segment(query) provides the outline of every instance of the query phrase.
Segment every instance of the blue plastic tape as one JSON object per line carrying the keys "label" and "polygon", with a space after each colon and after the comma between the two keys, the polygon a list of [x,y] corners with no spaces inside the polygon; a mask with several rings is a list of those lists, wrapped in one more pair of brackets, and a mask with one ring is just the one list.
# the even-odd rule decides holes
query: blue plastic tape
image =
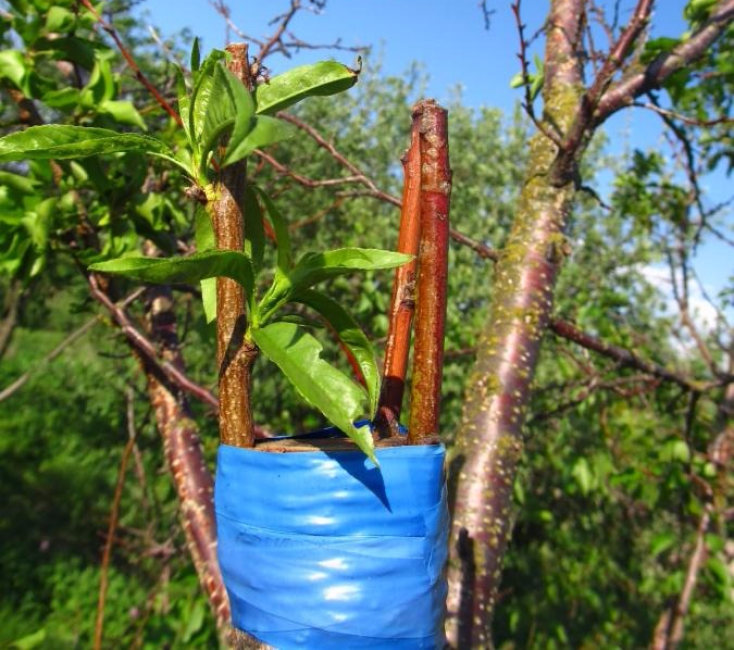
{"label": "blue plastic tape", "polygon": [[215,491],[219,562],[230,599],[234,626],[279,649],[300,648],[324,649],[365,648],[415,649],[444,647],[443,623],[446,592],[445,568],[448,526],[443,446],[408,446],[377,449],[381,472],[361,453],[342,451],[271,453],[222,445],[219,449]]}

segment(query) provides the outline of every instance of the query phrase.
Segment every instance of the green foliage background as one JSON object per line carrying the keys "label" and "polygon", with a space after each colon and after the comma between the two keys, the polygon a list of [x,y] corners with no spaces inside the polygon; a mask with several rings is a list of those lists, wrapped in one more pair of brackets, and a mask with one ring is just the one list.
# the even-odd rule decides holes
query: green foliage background
{"label": "green foliage background", "polygon": [[[719,427],[715,395],[700,402],[688,441],[682,436],[688,396],[667,385],[635,392],[635,375],[548,335],[529,417],[523,470],[516,486],[516,523],[496,621],[496,644],[500,648],[639,647],[647,645],[662,608],[679,592],[702,503],[699,481],[710,486],[721,505],[732,485],[707,465],[706,449]],[[138,454],[128,470],[110,577],[105,626],[106,647],[217,647],[216,630],[185,550],[175,499],[141,374],[117,330],[104,319],[0,407],[0,647],[76,648],[90,646],[96,610],[101,550],[121,456],[131,427],[138,431]],[[0,388],[39,363],[66,335],[99,313],[75,264],[139,249],[146,238],[168,252],[193,239],[194,207],[183,195],[185,180],[169,165],[129,153],[65,164],[56,185],[48,163],[8,164],[0,186],[0,294],[7,302],[20,286],[23,291],[18,323],[0,366]],[[600,172],[616,175],[611,211],[580,193],[568,240],[574,250],[560,281],[556,311],[586,330],[662,363],[701,373],[702,364],[671,341],[672,316],[665,316],[660,297],[642,273],[644,265],[660,261],[659,244],[684,211],[677,173],[655,152],[633,152],[628,159],[609,159],[601,137],[587,159],[584,180],[591,185]],[[182,137],[120,63],[120,57],[91,30],[91,20],[68,2],[11,0],[0,18],[0,121],[3,135],[17,128],[19,112],[11,90],[33,99],[45,120],[150,133],[177,145]],[[528,126],[520,115],[464,108],[458,92],[449,107],[453,172],[452,223],[460,232],[500,249],[511,224],[514,201],[522,181]],[[387,77],[369,60],[358,86],[344,96],[309,100],[296,111],[387,192],[400,196],[402,181],[398,159],[407,144],[410,105],[422,95],[424,72],[416,66],[400,77]],[[350,246],[393,249],[398,211],[359,192],[357,187],[306,189],[262,166],[251,165],[256,181],[272,195],[291,224],[296,252]],[[458,425],[471,352],[491,297],[492,267],[466,247],[452,246],[442,431],[449,447]],[[733,647],[731,524],[718,517],[708,537],[709,554],[687,623],[686,648]],[[323,424],[272,366],[257,363],[255,419],[275,431],[302,431]],[[372,340],[384,340],[391,273],[334,280],[331,295],[349,306]],[[191,291],[175,294],[189,375],[204,385],[215,385],[214,333]],[[111,1],[106,8],[145,71],[161,89],[173,88],[173,70],[165,55],[145,35],[125,3]],[[338,178],[344,171],[306,136],[275,146],[277,158],[310,179]],[[204,407],[194,405],[210,463],[216,447],[216,420]],[[99,236],[98,253],[82,246],[75,192],[83,199],[84,217]],[[588,391],[588,367],[596,367],[602,386]],[[169,45],[176,58],[186,47],[187,34]],[[121,297],[134,286],[119,280],[115,288]],[[18,188],[18,175],[35,181],[30,189]],[[720,148],[703,152],[722,159]]]}

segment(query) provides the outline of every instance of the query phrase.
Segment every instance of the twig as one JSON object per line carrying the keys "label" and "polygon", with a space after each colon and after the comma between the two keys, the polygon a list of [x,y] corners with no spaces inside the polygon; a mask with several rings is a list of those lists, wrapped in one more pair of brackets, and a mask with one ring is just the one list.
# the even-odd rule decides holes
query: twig
{"label": "twig", "polygon": [[721,124],[729,124],[734,123],[734,118],[724,116],[709,120],[702,120],[683,115],[679,113],[661,107],[655,103],[651,102],[633,102],[632,106],[649,110],[659,115],[667,117],[671,119],[680,121],[692,126],[707,127],[715,126]]}
{"label": "twig", "polygon": [[706,542],[705,538],[711,519],[711,505],[707,504],[699,521],[694,547],[689,560],[683,588],[674,605],[663,612],[656,626],[651,646],[653,650],[674,650],[679,646],[683,636],[685,618],[688,612],[700,570],[706,557]]}
{"label": "twig", "polygon": [[523,85],[525,97],[522,106],[526,113],[538,130],[551,140],[560,150],[563,146],[562,141],[558,134],[551,132],[542,121],[537,118],[534,108],[534,100],[531,94],[529,67],[527,59],[527,49],[528,43],[525,38],[524,31],[526,26],[522,23],[521,16],[521,0],[517,0],[511,4],[511,9],[515,20],[520,42],[520,51],[518,55],[521,65],[521,72],[523,80]]}
{"label": "twig", "polygon": [[89,0],[80,0],[81,3],[95,18],[104,31],[112,38],[134,75],[138,80],[151,94],[170,117],[174,119],[179,126],[183,126],[182,120],[177,111],[173,108],[141,70],[137,64],[133,56],[125,46],[114,28],[101,17]]}
{"label": "twig", "polygon": [[108,581],[108,573],[111,553],[118,521],[120,504],[128,461],[137,437],[134,421],[134,404],[133,399],[134,395],[132,390],[129,386],[126,392],[127,404],[127,416],[129,435],[128,440],[124,448],[118,472],[118,476],[110,514],[106,540],[103,554],[100,572],[100,583],[94,637],[94,650],[101,650],[102,646],[105,605]]}
{"label": "twig", "polygon": [[[89,331],[95,325],[100,321],[100,316],[95,316],[69,335],[31,369],[30,369],[17,378],[13,383],[9,385],[0,392],[0,403],[10,397],[26,384],[30,378],[46,365],[54,360],[67,348]],[[143,293],[144,289],[142,288],[135,291],[123,300],[117,303],[117,307],[123,309],[137,298]]]}
{"label": "twig", "polygon": [[115,322],[120,328],[130,344],[151,366],[159,371],[170,381],[199,400],[212,406],[215,410],[219,408],[219,401],[208,390],[194,382],[173,365],[165,360],[159,360],[156,349],[152,342],[139,331],[132,323],[122,308],[115,304],[101,288],[95,274],[91,274],[88,279],[91,293],[93,297],[106,307]]}
{"label": "twig", "polygon": [[623,367],[631,367],[654,376],[676,384],[687,391],[700,392],[706,389],[707,385],[670,370],[640,357],[631,351],[609,343],[584,332],[568,321],[556,319],[550,322],[550,329],[556,334],[585,348],[603,355],[617,362]]}

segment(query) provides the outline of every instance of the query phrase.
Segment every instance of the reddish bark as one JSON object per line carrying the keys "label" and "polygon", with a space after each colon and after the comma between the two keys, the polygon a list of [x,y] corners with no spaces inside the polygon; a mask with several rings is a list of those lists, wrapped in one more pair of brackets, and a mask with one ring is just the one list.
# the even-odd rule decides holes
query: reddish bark
{"label": "reddish bark", "polygon": [[[556,159],[557,147],[541,131],[530,140],[530,162],[511,233],[497,264],[491,317],[478,343],[476,367],[469,379],[462,426],[458,436],[455,463],[459,468],[451,543],[447,632],[453,648],[490,648],[492,617],[500,580],[502,562],[511,528],[512,486],[522,446],[522,426],[543,333],[550,318],[554,285],[563,255],[563,231],[574,195],[573,170],[560,187],[547,174]],[[581,92],[581,71],[577,55],[581,29],[581,0],[553,0],[549,17],[546,46],[546,78],[544,90],[545,121],[563,131],[570,126]]]}
{"label": "reddish bark", "polygon": [[384,361],[383,380],[378,411],[378,422],[392,424],[391,429],[395,429],[401,413],[410,348],[411,327],[415,308],[415,283],[420,239],[420,187],[421,167],[420,144],[420,112],[414,110],[411,134],[411,145],[402,158],[404,174],[404,183],[397,251],[417,257],[414,261],[397,268],[395,272],[389,315],[389,322]]}
{"label": "reddish bark", "polygon": [[[216,552],[216,529],[213,506],[213,480],[205,463],[197,428],[184,395],[164,377],[145,366],[148,380],[148,390],[159,430],[163,440],[165,454],[179,500],[181,520],[190,553],[201,584],[216,618],[218,627],[223,630],[228,629],[230,616],[228,599],[219,568]],[[165,287],[157,287],[149,290],[147,305],[147,324],[151,335],[160,347],[160,355],[183,371],[183,359],[180,352],[170,290]]]}
{"label": "reddish bark", "polygon": [[449,215],[451,184],[448,144],[448,113],[432,99],[418,104],[413,115],[419,119],[421,173],[420,210],[420,248],[418,262],[419,269],[416,290],[416,311],[414,353],[411,395],[411,412],[408,439],[409,444],[420,444],[428,438],[438,434],[440,409],[446,311],[446,296],[448,265]]}

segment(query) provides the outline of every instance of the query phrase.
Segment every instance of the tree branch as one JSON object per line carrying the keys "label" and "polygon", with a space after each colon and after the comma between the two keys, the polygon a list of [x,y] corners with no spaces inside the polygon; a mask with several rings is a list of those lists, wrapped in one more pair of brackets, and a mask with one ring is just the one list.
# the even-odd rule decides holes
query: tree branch
{"label": "tree branch", "polygon": [[164,111],[180,126],[184,126],[182,120],[178,113],[167,101],[142,71],[129,51],[125,46],[114,28],[101,17],[89,0],[80,0],[82,5],[93,15],[101,27],[112,38],[126,62],[136,78],[151,94]]}
{"label": "tree branch", "polygon": [[721,0],[714,8],[708,20],[691,36],[668,53],[662,54],[641,71],[630,75],[608,89],[601,98],[595,111],[593,121],[598,126],[614,113],[624,107],[632,104],[636,98],[659,87],[673,73],[701,57],[706,51],[724,32],[727,27],[734,19],[734,0]]}
{"label": "tree branch", "polygon": [[158,369],[163,376],[189,394],[218,410],[219,401],[207,390],[191,380],[170,362],[163,360],[159,360],[154,344],[133,325],[123,308],[115,304],[101,287],[95,274],[89,274],[88,281],[92,296],[106,308],[131,345],[149,364]]}

